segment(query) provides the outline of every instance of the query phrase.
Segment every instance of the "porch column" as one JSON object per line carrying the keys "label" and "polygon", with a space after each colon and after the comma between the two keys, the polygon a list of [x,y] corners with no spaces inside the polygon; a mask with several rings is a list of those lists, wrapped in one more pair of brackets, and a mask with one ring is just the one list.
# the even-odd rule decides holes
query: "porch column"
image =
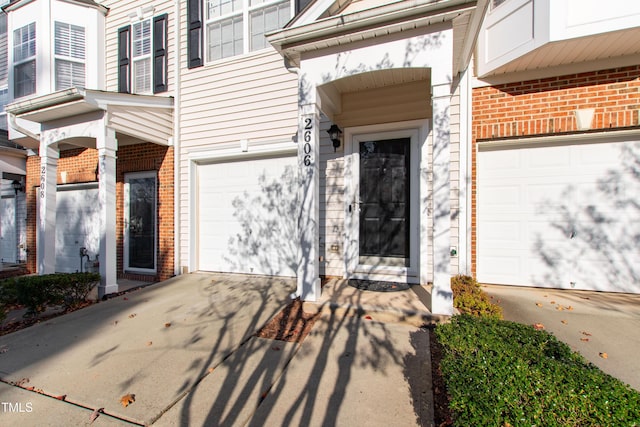
{"label": "porch column", "polygon": [[449,110],[451,93],[449,84],[432,85],[433,135],[433,254],[434,273],[432,295],[432,313],[437,314],[453,315],[453,297],[450,284],[451,277],[450,258],[450,238],[451,218],[450,195],[450,129]]}
{"label": "porch column", "polygon": [[319,266],[319,162],[319,118],[320,114],[319,109],[315,103],[299,104],[298,151],[299,175],[300,180],[299,191],[299,201],[300,207],[298,221],[299,246],[298,251],[297,294],[303,301],[315,301],[320,298],[321,286]]}
{"label": "porch column", "polygon": [[47,144],[43,135],[41,139],[39,153],[41,162],[39,171],[40,175],[39,204],[39,215],[37,257],[38,274],[41,275],[55,273],[55,266],[56,258],[55,254],[56,214],[57,170],[57,166],[59,155],[58,149]]}
{"label": "porch column", "polygon": [[101,298],[105,295],[118,291],[117,278],[116,244],[116,157],[117,143],[114,130],[103,126],[96,140],[96,146],[98,150],[99,162],[99,192],[100,230],[99,271],[101,278],[97,296]]}

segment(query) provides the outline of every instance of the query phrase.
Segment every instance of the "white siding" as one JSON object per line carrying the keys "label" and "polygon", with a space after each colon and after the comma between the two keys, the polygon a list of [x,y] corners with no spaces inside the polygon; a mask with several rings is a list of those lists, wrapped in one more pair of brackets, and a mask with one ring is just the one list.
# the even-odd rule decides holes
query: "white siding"
{"label": "white siding", "polygon": [[[236,147],[240,153],[240,140],[247,139],[249,143],[249,154],[257,143],[262,146],[290,142],[297,132],[297,76],[285,69],[282,57],[271,48],[254,53],[221,60],[193,69],[186,69],[186,42],[183,36],[181,52],[181,101],[179,106],[180,138],[180,258],[181,269],[189,265],[190,253],[190,227],[189,220],[193,214],[193,202],[190,187],[190,153],[222,147]],[[186,3],[181,1],[181,28],[185,28]]]}
{"label": "white siding", "polygon": [[[108,91],[118,91],[118,42],[117,37],[119,28],[130,24],[134,21],[128,16],[135,13],[138,8],[146,8],[153,5],[153,12],[149,17],[153,17],[168,13],[168,47],[167,51],[168,57],[168,92],[161,93],[160,96],[169,96],[174,89],[175,79],[174,66],[173,66],[175,55],[175,37],[176,31],[183,31],[184,26],[176,27],[176,20],[174,16],[174,2],[164,0],[147,1],[149,0],[104,0],[101,3],[110,9],[107,15],[106,26],[106,78],[105,86]],[[186,51],[186,44],[184,48]]]}

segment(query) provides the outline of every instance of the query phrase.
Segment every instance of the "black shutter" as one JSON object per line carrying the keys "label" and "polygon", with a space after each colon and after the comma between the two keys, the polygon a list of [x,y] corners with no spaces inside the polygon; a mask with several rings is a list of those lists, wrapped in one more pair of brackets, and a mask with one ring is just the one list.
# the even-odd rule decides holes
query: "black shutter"
{"label": "black shutter", "polygon": [[202,12],[202,0],[187,0],[187,25],[188,31],[187,38],[188,68],[195,68],[203,65],[203,51],[202,47],[203,43]]}
{"label": "black shutter", "polygon": [[167,91],[167,35],[168,15],[164,14],[153,18],[153,92],[158,93]]}
{"label": "black shutter", "polygon": [[130,93],[131,89],[130,80],[130,48],[131,44],[130,41],[131,27],[129,26],[119,28],[118,33],[118,92],[125,93]]}

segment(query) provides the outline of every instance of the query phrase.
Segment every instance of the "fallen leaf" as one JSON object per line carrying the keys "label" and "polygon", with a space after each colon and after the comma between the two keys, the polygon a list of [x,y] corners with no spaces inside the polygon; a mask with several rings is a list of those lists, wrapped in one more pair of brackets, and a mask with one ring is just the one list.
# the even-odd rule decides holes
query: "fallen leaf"
{"label": "fallen leaf", "polygon": [[554,304],[557,302],[554,301],[550,301],[550,304]]}
{"label": "fallen leaf", "polygon": [[605,352],[601,353],[599,353],[599,356],[604,359],[607,359],[608,358],[608,354]]}
{"label": "fallen leaf", "polygon": [[115,320],[113,323],[114,326],[118,324],[118,320]]}
{"label": "fallen leaf", "polygon": [[580,340],[584,342],[589,342],[589,338],[581,338]]}
{"label": "fallen leaf", "polygon": [[134,314],[131,314],[127,317],[132,318],[136,317],[137,314],[133,313]]}
{"label": "fallen leaf", "polygon": [[25,390],[32,391],[34,391],[34,387],[32,386],[28,386],[30,387],[26,387]]}
{"label": "fallen leaf", "polygon": [[280,347],[276,346],[274,346],[273,345],[272,350],[276,351],[280,351]]}
{"label": "fallen leaf", "polygon": [[542,307],[542,304],[538,302],[537,304],[536,302],[536,306],[541,307]]}
{"label": "fallen leaf", "polygon": [[210,367],[208,370],[209,373],[212,373],[215,369],[214,367]]}
{"label": "fallen leaf", "polygon": [[127,395],[122,396],[120,400],[120,402],[124,408],[135,402],[135,394],[125,394]]}
{"label": "fallen leaf", "polygon": [[53,398],[63,401],[66,399],[66,395],[61,395],[60,396],[56,396]]}
{"label": "fallen leaf", "polygon": [[586,336],[592,336],[592,334],[585,331],[581,331],[581,335],[582,334]]}
{"label": "fallen leaf", "polygon": [[543,324],[539,323],[534,323],[536,324],[533,324],[534,329],[538,330],[542,330],[545,329]]}
{"label": "fallen leaf", "polygon": [[123,301],[124,299],[125,301],[129,299],[127,297],[123,297]]}
{"label": "fallen leaf", "polygon": [[151,346],[153,344],[152,341],[148,341],[146,345],[149,346]]}
{"label": "fallen leaf", "polygon": [[544,297],[547,298],[549,296],[545,294]]}
{"label": "fallen leaf", "polygon": [[561,320],[561,323],[566,325],[567,324],[569,323],[565,320]]}
{"label": "fallen leaf", "polygon": [[572,311],[575,309],[571,306],[569,306],[568,305],[567,310]]}
{"label": "fallen leaf", "polygon": [[165,328],[167,328],[171,326],[171,324],[172,323],[168,322],[164,324]]}
{"label": "fallen leaf", "polygon": [[90,423],[93,423],[99,416],[104,410],[104,408],[99,408],[94,410],[90,417]]}
{"label": "fallen leaf", "polygon": [[560,311],[564,310],[564,307],[560,305],[559,305],[555,308]]}
{"label": "fallen leaf", "polygon": [[364,319],[371,320],[372,318],[372,317],[368,315],[364,317],[366,318]]}

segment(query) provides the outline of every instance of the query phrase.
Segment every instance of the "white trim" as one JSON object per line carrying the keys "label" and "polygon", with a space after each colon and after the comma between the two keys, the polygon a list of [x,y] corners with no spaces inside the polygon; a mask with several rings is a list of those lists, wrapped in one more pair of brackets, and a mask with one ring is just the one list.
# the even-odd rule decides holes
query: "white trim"
{"label": "white trim", "polygon": [[[345,128],[345,157],[344,179],[345,187],[344,211],[345,219],[344,265],[346,278],[351,278],[377,280],[391,280],[412,283],[419,283],[420,263],[420,225],[422,221],[420,214],[421,201],[419,196],[421,184],[420,175],[420,160],[422,156],[420,150],[422,144],[424,120]],[[359,218],[349,211],[349,206],[358,205],[359,185],[359,149],[357,145],[361,139],[392,139],[395,138],[410,138],[410,214],[409,235],[414,237],[410,239],[409,258],[409,267],[373,266],[359,264]]]}
{"label": "white trim", "polygon": [[[124,217],[123,238],[123,268],[125,272],[129,272],[145,274],[157,274],[158,228],[158,215],[157,211],[158,201],[158,196],[157,192],[158,184],[158,175],[157,171],[144,171],[142,172],[132,172],[124,174],[124,202],[123,213]],[[153,252],[154,262],[154,268],[150,269],[131,267],[129,265],[129,241],[130,191],[129,180],[133,178],[154,178],[155,182],[153,215],[154,215],[154,248]]]}
{"label": "white trim", "polygon": [[584,132],[547,136],[503,139],[478,142],[477,147],[478,151],[486,151],[504,149],[515,149],[536,146],[541,146],[559,144],[592,143],[609,142],[613,139],[618,140],[625,140],[631,138],[640,138],[640,128],[616,130],[597,132]]}

